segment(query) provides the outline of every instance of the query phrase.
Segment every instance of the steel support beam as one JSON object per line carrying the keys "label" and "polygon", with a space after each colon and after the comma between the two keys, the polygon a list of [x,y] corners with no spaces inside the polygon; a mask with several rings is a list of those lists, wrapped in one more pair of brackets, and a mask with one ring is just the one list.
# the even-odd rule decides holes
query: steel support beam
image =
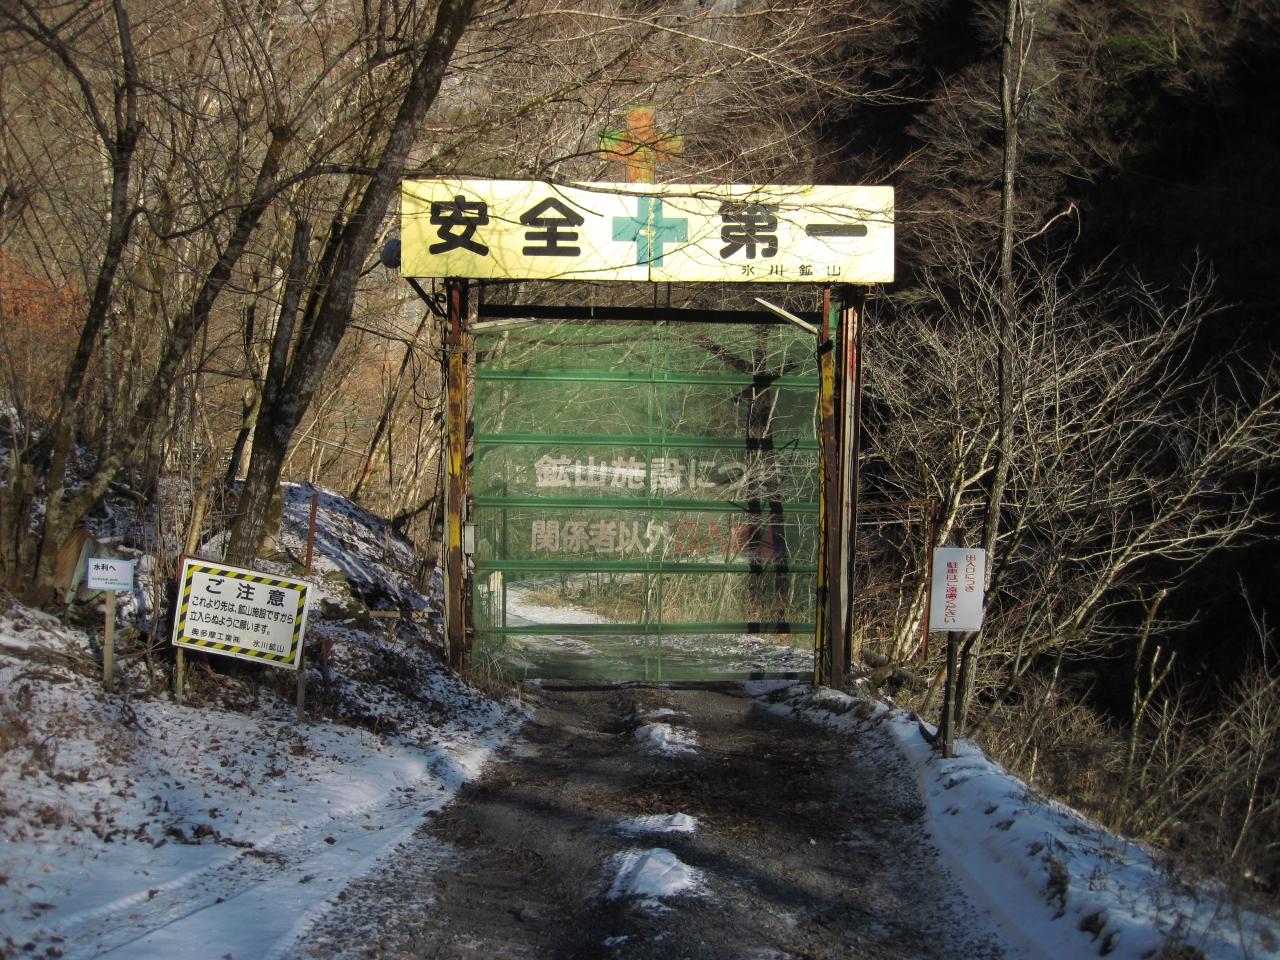
{"label": "steel support beam", "polygon": [[[710,324],[738,324],[749,325],[793,323],[795,321],[776,314],[757,311],[646,307],[493,304],[483,302],[478,305],[477,316],[482,321],[507,319],[561,321],[573,320],[599,322],[652,322],[656,319],[666,322]],[[802,312],[792,315],[816,326],[822,319],[815,313]]]}

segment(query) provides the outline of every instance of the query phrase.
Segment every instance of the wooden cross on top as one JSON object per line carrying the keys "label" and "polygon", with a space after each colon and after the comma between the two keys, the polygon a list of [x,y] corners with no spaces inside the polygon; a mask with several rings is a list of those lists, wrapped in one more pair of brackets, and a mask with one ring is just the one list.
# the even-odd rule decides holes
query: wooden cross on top
{"label": "wooden cross on top", "polygon": [[632,107],[627,114],[627,130],[608,132],[601,136],[601,151],[604,158],[620,160],[626,164],[627,171],[626,180],[633,183],[656,183],[656,168],[658,163],[683,154],[683,137],[661,134],[657,131],[655,113],[651,107]]}

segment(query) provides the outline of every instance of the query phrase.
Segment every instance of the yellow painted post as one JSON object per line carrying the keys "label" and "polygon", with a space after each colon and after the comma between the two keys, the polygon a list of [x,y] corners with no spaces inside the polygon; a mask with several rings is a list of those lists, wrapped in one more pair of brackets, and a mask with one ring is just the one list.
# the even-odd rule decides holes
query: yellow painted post
{"label": "yellow painted post", "polygon": [[467,286],[464,280],[451,279],[447,282],[448,311],[446,339],[447,359],[446,446],[445,507],[445,631],[448,661],[454,669],[461,668],[466,658],[466,625],[467,619],[465,581],[466,572],[462,548],[462,533],[465,492],[465,456],[467,421],[465,346],[463,325],[467,307]]}
{"label": "yellow painted post", "polygon": [[817,355],[819,371],[819,443],[822,477],[819,500],[819,528],[820,538],[817,581],[817,655],[815,659],[816,681],[837,688],[843,686],[845,675],[844,643],[841,628],[840,590],[832,581],[839,570],[840,526],[838,507],[841,501],[839,486],[839,446],[837,441],[835,404],[835,345],[830,333],[835,320],[835,306],[829,289],[824,292],[822,325],[818,335]]}
{"label": "yellow painted post", "polygon": [[853,626],[856,528],[859,500],[859,479],[861,422],[862,364],[862,311],[865,293],[860,293],[842,301],[838,308],[841,318],[841,378],[838,391],[841,410],[840,439],[840,476],[841,506],[838,585],[841,592],[841,618],[840,641],[844,650],[844,661],[847,665],[862,660],[861,642],[855,642]]}

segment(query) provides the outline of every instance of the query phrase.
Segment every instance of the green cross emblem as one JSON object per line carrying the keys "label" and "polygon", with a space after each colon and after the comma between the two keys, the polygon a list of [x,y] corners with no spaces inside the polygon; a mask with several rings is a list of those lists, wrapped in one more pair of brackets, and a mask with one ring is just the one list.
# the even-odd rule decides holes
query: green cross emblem
{"label": "green cross emblem", "polygon": [[638,212],[635,218],[613,217],[613,237],[614,241],[635,242],[637,249],[636,265],[651,264],[661,266],[663,259],[663,248],[665,244],[684,243],[688,241],[688,218],[666,219],[663,214],[661,198],[638,197]]}

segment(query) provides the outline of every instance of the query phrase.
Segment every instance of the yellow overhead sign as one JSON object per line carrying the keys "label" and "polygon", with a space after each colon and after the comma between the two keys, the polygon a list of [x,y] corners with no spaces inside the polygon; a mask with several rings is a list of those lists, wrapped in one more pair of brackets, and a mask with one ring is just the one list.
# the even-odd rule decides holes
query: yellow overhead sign
{"label": "yellow overhead sign", "polygon": [[614,280],[683,282],[881,283],[893,280],[893,189],[885,187],[583,183],[573,187],[539,181],[441,179],[406,181],[403,186],[401,271],[404,276],[537,280]]}

